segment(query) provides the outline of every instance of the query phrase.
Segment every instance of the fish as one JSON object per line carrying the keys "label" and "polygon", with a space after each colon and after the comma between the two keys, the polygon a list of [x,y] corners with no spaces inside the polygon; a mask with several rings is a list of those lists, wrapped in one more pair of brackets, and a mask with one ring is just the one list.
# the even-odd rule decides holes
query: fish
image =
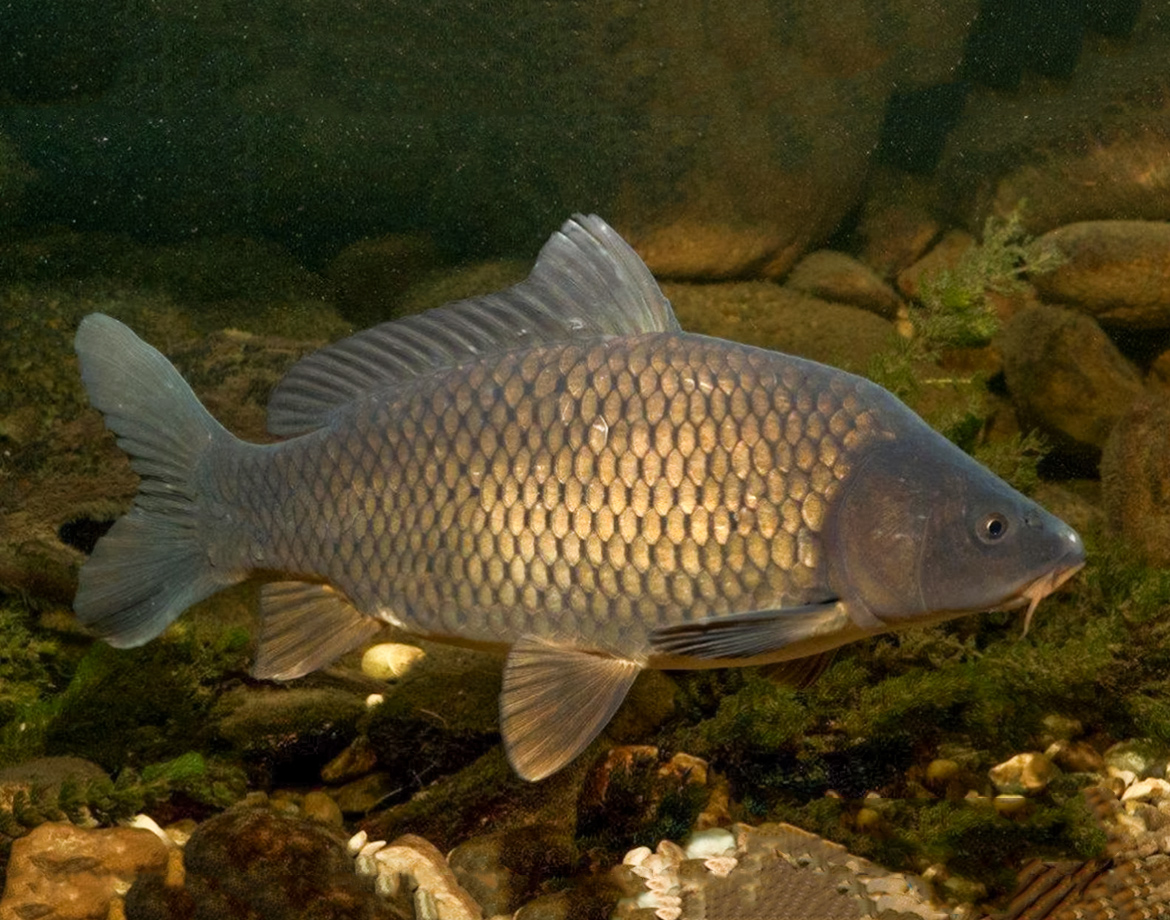
{"label": "fish", "polygon": [[974,461],[883,388],[857,375],[795,356],[683,331],[650,270],[616,231],[596,215],[574,215],[545,243],[527,280],[507,289],[375,326],[307,355],[273,388],[267,408],[268,445],[242,442],[213,419],[169,361],[119,321],[98,313],[82,319],[74,340],[84,387],[141,480],[137,496],[81,566],[73,610],[89,631],[119,649],[149,642],[194,603],[247,578],[260,578],[261,619],[252,673],[259,678],[290,681],[368,642],[387,624],[419,637],[506,652],[498,708],[506,758],[520,778],[540,781],[574,760],[603,731],[641,671],[761,665],[811,678],[839,646],[875,635],[983,611],[1034,608],[1086,562],[1077,532]]}

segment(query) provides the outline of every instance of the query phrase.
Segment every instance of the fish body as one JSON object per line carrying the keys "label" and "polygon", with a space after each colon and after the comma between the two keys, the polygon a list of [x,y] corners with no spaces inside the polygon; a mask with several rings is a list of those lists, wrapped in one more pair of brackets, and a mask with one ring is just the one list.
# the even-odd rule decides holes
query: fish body
{"label": "fish body", "polygon": [[83,321],[76,340],[86,387],[143,479],[134,508],[100,541],[82,571],[75,608],[81,620],[116,646],[138,645],[152,638],[193,602],[256,573],[266,577],[256,675],[284,680],[304,674],[369,639],[385,622],[436,640],[507,649],[500,724],[510,760],[522,777],[540,779],[570,761],[604,728],[640,670],[814,661],[844,643],[902,626],[1035,603],[1084,564],[1076,533],[955,448],[885,390],[859,377],[807,360],[682,331],[649,271],[599,217],[578,217],[549,240],[529,279],[514,288],[371,329],[313,354],[294,367],[272,394],[268,427],[287,440],[261,446],[238,441],[209,416],[165,358],[116,321],[96,314]]}

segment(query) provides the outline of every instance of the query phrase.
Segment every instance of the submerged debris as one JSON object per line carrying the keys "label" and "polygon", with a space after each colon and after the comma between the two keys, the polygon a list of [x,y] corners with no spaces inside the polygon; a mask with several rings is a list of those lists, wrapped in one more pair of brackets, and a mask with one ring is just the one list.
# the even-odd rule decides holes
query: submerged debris
{"label": "submerged debris", "polygon": [[[779,917],[815,917],[819,920],[853,920],[862,916],[886,920],[948,920],[969,915],[963,908],[948,912],[932,905],[925,882],[911,874],[893,873],[850,853],[843,847],[786,823],[752,826],[737,824],[729,831],[709,831],[696,834],[685,848],[664,840],[653,854],[645,847],[630,851],[624,862],[633,876],[641,878],[643,891],[620,902],[614,918],[630,917],[639,909],[652,907],[659,920],[769,920]],[[718,834],[724,835],[725,848],[718,851]]]}

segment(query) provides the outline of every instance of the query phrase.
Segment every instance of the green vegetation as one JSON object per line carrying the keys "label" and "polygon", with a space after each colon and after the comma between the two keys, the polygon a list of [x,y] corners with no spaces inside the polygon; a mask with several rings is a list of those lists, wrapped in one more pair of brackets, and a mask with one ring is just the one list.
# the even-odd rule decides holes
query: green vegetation
{"label": "green vegetation", "polygon": [[[993,896],[1006,894],[1014,884],[1014,871],[1031,856],[1086,859],[1101,853],[1105,840],[1086,810],[1078,791],[1094,779],[1088,774],[1062,774],[1030,802],[1030,811],[1017,818],[1000,817],[984,800],[957,800],[925,784],[926,766],[940,756],[959,761],[975,792],[994,795],[987,770],[1017,753],[1045,749],[1048,715],[1076,720],[1097,744],[1142,737],[1170,743],[1170,571],[1140,565],[1124,548],[1087,533],[1093,565],[1057,595],[1043,602],[1028,637],[1022,637],[1019,614],[986,614],[848,647],[816,684],[801,692],[774,685],[752,669],[700,722],[669,725],[659,743],[667,751],[679,749],[707,758],[731,782],[735,817],[750,821],[786,820],[834,840],[891,868],[921,871],[927,864],[945,863],[951,872],[984,884]],[[681,699],[691,696],[690,682],[706,687],[707,675],[678,674]],[[878,823],[857,820],[862,807],[878,814]]]}
{"label": "green vegetation", "polygon": [[130,768],[123,769],[113,781],[103,777],[84,783],[66,780],[55,786],[33,786],[31,790],[17,790],[10,809],[0,809],[0,834],[17,837],[44,822],[68,820],[83,825],[94,823],[110,825],[156,807],[178,795],[194,806],[202,806],[201,810],[222,809],[242,798],[246,791],[245,775],[241,769],[219,761],[208,761],[198,752],[189,752],[169,761],[150,765],[140,773]]}

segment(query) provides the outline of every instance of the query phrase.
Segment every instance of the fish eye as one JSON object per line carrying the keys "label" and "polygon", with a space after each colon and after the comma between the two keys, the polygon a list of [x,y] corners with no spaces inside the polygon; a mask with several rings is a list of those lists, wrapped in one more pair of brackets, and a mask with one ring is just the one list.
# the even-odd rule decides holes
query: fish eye
{"label": "fish eye", "polygon": [[1004,515],[998,512],[993,512],[984,517],[978,528],[978,536],[985,542],[991,543],[997,541],[1003,537],[1008,529],[1008,520]]}

